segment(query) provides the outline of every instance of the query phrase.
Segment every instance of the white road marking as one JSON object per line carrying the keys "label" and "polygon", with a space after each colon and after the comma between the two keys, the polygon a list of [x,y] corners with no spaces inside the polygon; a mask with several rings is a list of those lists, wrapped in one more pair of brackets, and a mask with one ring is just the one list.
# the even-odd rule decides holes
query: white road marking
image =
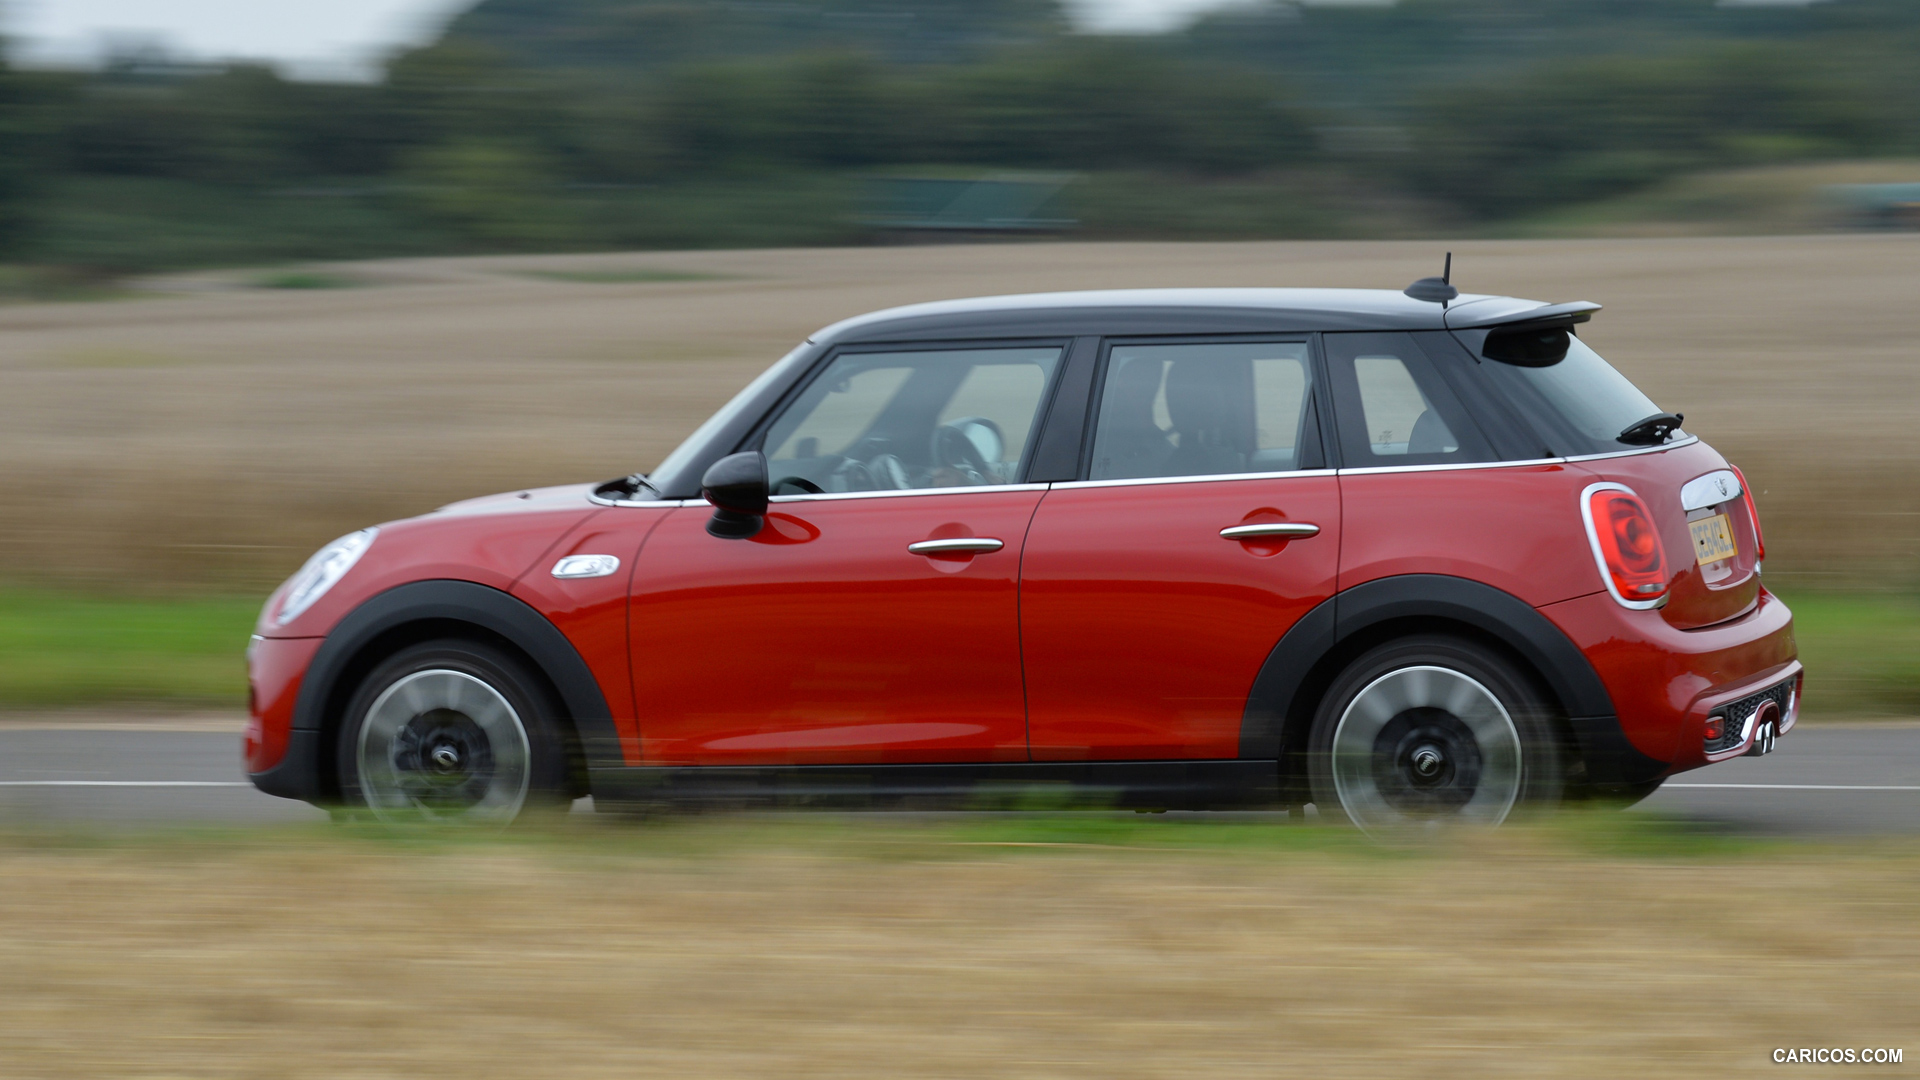
{"label": "white road marking", "polygon": [[103,780],[42,780],[38,781],[0,781],[0,787],[124,787],[155,788],[252,787],[252,783],[243,781],[125,781]]}
{"label": "white road marking", "polygon": [[1755,790],[1812,790],[1835,791],[1920,791],[1920,785],[1829,785],[1807,784],[1688,783],[1662,785],[1662,789],[1732,789]]}

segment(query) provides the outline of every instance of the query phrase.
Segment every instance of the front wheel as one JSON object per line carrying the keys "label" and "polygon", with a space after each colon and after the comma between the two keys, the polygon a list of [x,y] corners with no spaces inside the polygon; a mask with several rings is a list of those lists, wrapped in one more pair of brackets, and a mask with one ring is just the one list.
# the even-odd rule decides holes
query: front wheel
{"label": "front wheel", "polygon": [[1383,644],[1360,656],[1337,677],[1320,704],[1310,736],[1310,778],[1315,804],[1323,815],[1340,814],[1368,832],[1452,822],[1496,826],[1519,811],[1556,805],[1564,787],[1564,750],[1555,735],[1552,711],[1528,678],[1504,657],[1469,640],[1424,634]]}
{"label": "front wheel", "polygon": [[531,807],[555,807],[565,802],[566,755],[548,693],[521,661],[499,650],[474,642],[447,639],[405,648],[376,667],[363,681],[349,705],[338,748],[342,794],[348,809],[364,808],[383,821],[435,821],[507,825]]}

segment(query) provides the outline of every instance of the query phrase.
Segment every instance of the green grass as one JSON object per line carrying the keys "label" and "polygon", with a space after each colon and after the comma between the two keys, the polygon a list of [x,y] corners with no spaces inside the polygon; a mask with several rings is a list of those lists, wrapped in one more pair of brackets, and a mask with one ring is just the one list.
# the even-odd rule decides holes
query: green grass
{"label": "green grass", "polygon": [[922,817],[825,810],[787,811],[671,812],[632,817],[614,814],[529,816],[507,830],[353,819],[263,828],[162,824],[149,829],[49,823],[0,825],[0,854],[25,850],[140,850],[183,853],[289,850],[298,845],[321,845],[416,857],[475,852],[534,852],[604,864],[649,857],[713,859],[772,852],[888,862],[1072,857],[1086,852],[1187,853],[1259,859],[1327,858],[1370,863],[1503,854],[1719,862],[1823,851],[1863,850],[1859,843],[1749,835],[1710,823],[1582,803],[1537,821],[1510,823],[1496,836],[1480,829],[1419,830],[1373,837],[1331,820],[1152,815],[1121,811],[1032,809],[1016,813],[935,814]]}
{"label": "green grass", "polygon": [[357,279],[343,275],[314,271],[286,271],[260,275],[249,282],[253,287],[267,289],[298,290],[316,290],[358,287],[364,283]]}
{"label": "green grass", "polygon": [[246,692],[244,650],[261,602],[260,597],[118,598],[47,590],[0,588],[0,708],[62,707],[122,703],[231,708],[244,707]]}
{"label": "green grass", "polygon": [[1806,666],[1805,708],[1809,719],[1842,716],[1920,716],[1920,598],[1901,594],[1797,594],[1784,597],[1795,614],[1795,629],[1802,663]]}
{"label": "green grass", "polygon": [[[245,678],[242,654],[261,599],[257,597],[122,598],[43,589],[0,588],[0,708],[95,705],[121,702],[238,707],[245,701]],[[1920,715],[1920,598],[1890,594],[1807,594],[1790,596],[1802,660],[1809,670],[1806,704],[1808,719]]]}

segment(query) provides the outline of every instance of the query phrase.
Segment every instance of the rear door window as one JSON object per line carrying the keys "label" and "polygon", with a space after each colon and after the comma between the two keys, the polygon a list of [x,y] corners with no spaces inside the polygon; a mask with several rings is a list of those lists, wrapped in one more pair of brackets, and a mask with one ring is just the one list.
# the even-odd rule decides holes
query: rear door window
{"label": "rear door window", "polygon": [[1283,472],[1322,466],[1313,406],[1312,371],[1306,342],[1220,342],[1172,344],[1116,344],[1110,350],[1095,429],[1089,478],[1093,480]]}
{"label": "rear door window", "polygon": [[1495,459],[1486,440],[1434,366],[1409,335],[1402,333],[1341,333],[1324,335],[1343,468],[1475,463]]}

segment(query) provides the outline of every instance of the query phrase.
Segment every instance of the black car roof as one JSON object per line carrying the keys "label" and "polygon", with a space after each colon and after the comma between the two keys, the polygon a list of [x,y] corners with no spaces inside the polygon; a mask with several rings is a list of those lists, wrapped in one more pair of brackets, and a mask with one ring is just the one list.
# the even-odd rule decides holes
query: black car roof
{"label": "black car roof", "polygon": [[1194,288],[1090,291],[997,296],[926,303],[878,311],[835,323],[813,334],[809,340],[819,345],[983,337],[1056,337],[1082,335],[1146,335],[1200,333],[1292,333],[1318,331],[1456,329],[1587,315],[1600,306],[1586,302],[1553,305],[1511,297],[1463,294],[1447,305],[1414,299],[1394,290],[1291,288]]}

